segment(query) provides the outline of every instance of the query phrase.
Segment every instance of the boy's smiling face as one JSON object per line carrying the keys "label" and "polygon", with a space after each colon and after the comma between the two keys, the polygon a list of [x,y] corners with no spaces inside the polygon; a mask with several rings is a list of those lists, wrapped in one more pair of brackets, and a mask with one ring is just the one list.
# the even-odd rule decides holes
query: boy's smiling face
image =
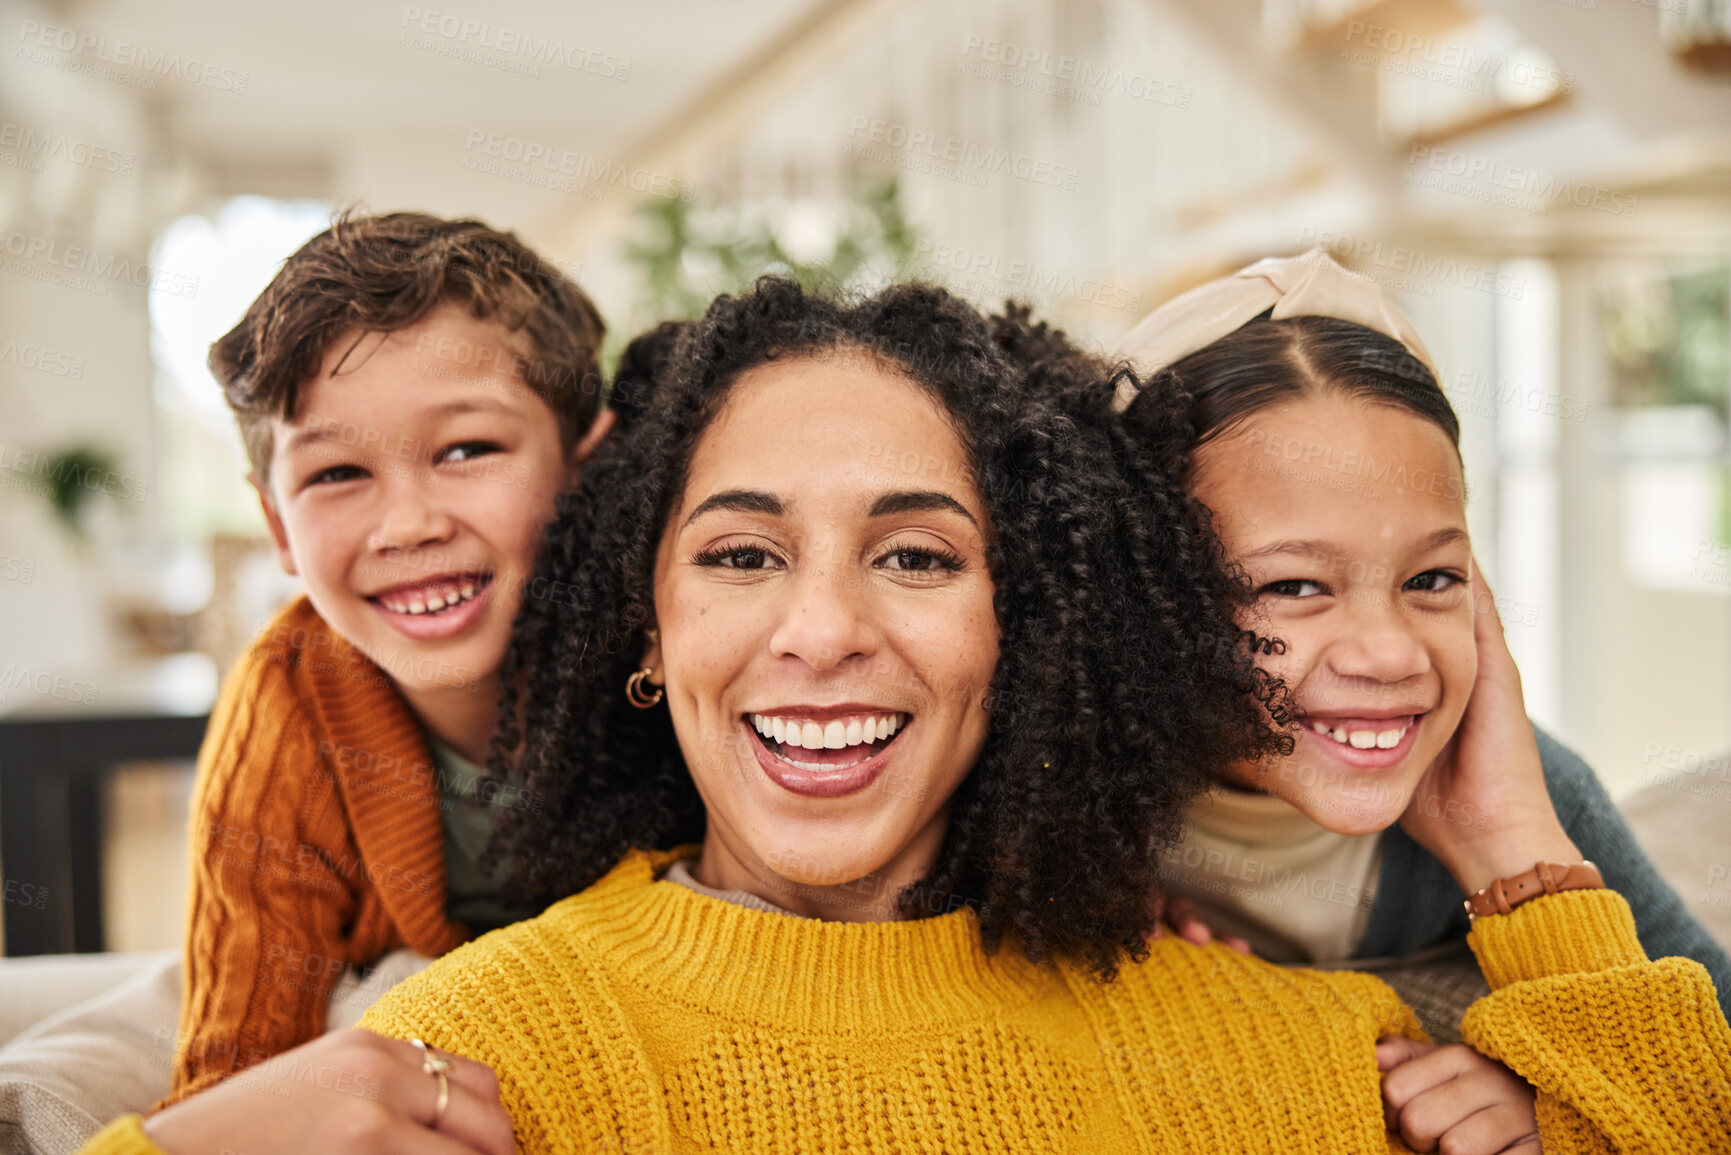
{"label": "boy's smiling face", "polygon": [[513,336],[498,322],[477,320],[458,304],[446,302],[409,328],[386,334],[345,334],[330,345],[316,377],[302,388],[294,420],[274,420],[268,481],[259,491],[283,569],[302,577],[315,607],[334,630],[356,645],[390,675],[425,721],[454,690],[483,690],[487,710],[543,526],[576,465],[612,423],[605,413],[573,451],[563,450],[555,413],[522,379]]}

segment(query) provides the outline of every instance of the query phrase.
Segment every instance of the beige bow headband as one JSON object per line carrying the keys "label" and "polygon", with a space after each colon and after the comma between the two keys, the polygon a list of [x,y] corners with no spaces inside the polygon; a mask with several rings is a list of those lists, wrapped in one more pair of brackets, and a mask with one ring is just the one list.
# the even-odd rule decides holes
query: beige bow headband
{"label": "beige bow headband", "polygon": [[[1180,295],[1141,320],[1116,346],[1111,356],[1128,361],[1145,378],[1225,336],[1272,308],[1271,319],[1310,315],[1331,317],[1360,324],[1398,340],[1434,374],[1435,364],[1411,323],[1384,295],[1375,281],[1342,268],[1319,246],[1293,258],[1267,258]],[[1128,378],[1119,383],[1113,409],[1121,413],[1137,396],[1137,384]]]}

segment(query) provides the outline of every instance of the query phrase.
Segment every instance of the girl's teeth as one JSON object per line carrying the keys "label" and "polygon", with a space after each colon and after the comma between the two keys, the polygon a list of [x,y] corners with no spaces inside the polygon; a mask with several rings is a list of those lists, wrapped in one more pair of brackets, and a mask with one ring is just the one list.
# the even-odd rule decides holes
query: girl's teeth
{"label": "girl's teeth", "polygon": [[1378,731],[1364,730],[1347,731],[1343,728],[1330,729],[1324,722],[1312,722],[1312,728],[1316,733],[1329,737],[1338,743],[1360,749],[1391,749],[1399,745],[1411,724],[1410,720],[1405,726]]}

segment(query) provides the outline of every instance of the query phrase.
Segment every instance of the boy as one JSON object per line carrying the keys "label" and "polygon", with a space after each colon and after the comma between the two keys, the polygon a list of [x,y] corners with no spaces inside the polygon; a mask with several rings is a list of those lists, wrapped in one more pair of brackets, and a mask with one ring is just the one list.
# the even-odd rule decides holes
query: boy
{"label": "boy", "polygon": [[201,750],[192,821],[192,894],[174,1100],[320,1034],[331,992],[346,967],[369,967],[398,946],[437,957],[473,936],[534,912],[508,910],[478,863],[498,808],[534,802],[481,783],[513,618],[554,500],[613,422],[599,407],[602,319],[583,292],[514,238],[476,222],[406,214],[343,217],[296,252],[209,357],[246,442],[251,474],[282,568],[303,578],[308,594],[281,613],[230,672]]}

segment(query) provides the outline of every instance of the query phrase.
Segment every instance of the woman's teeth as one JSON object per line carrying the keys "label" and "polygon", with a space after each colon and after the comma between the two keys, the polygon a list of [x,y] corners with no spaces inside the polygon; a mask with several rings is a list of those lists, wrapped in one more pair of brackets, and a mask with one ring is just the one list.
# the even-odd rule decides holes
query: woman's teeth
{"label": "woman's teeth", "polygon": [[1356,729],[1349,731],[1343,727],[1330,728],[1326,723],[1318,721],[1311,723],[1317,733],[1328,737],[1338,743],[1360,749],[1380,748],[1389,749],[1398,745],[1413,722],[1409,719],[1398,727],[1380,730]]}
{"label": "woman's teeth", "polygon": [[380,595],[377,600],[388,609],[394,612],[415,615],[440,612],[472,599],[476,594],[479,587],[471,580],[437,590],[405,596],[399,595]]}
{"label": "woman's teeth", "polygon": [[821,725],[815,722],[751,713],[750,718],[755,729],[763,736],[789,747],[815,749],[838,749],[885,740],[894,735],[905,722],[901,714],[863,715],[845,720],[837,719]]}

